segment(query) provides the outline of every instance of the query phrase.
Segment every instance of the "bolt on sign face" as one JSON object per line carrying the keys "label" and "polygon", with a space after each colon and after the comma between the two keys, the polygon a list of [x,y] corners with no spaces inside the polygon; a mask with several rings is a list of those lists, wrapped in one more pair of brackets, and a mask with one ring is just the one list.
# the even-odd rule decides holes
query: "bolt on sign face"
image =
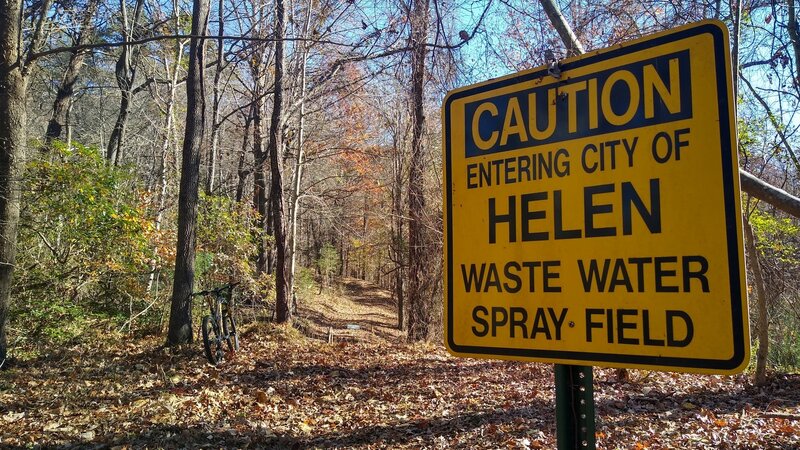
{"label": "bolt on sign face", "polygon": [[443,103],[445,239],[445,334],[448,351],[458,356],[707,373],[737,373],[749,364],[749,345],[739,183],[727,28],[719,21],[705,21],[562,61],[558,80],[543,67],[451,91]]}

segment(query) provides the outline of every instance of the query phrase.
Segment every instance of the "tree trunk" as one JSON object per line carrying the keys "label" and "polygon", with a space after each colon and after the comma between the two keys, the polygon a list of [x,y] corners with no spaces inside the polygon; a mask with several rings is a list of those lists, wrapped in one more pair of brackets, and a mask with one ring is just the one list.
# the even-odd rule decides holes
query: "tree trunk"
{"label": "tree trunk", "polygon": [[20,210],[21,178],[23,172],[26,140],[26,84],[19,53],[21,0],[6,0],[0,3],[0,367],[5,362],[7,351],[6,323],[16,259],[16,244]]}
{"label": "tree trunk", "polygon": [[[75,86],[86,56],[89,52],[85,50],[77,49],[72,52],[54,101],[53,110],[47,128],[45,136],[46,148],[48,148],[53,140],[60,138],[67,121],[72,104]],[[76,46],[85,45],[93,34],[93,21],[100,0],[90,0],[87,4],[82,16],[79,33],[75,42]]]}
{"label": "tree trunk", "polygon": [[[176,46],[173,65],[171,67],[166,57],[164,61],[165,72],[170,78],[170,89],[165,112],[164,131],[164,137],[161,149],[161,155],[158,176],[157,212],[154,221],[154,227],[156,231],[161,230],[164,210],[166,203],[168,187],[167,164],[169,152],[172,142],[177,140],[178,133],[174,118],[177,92],[179,70],[182,64],[185,45],[185,41],[176,41]],[[158,277],[158,268],[154,259],[150,269],[150,274],[147,287],[147,293],[151,291]],[[180,29],[181,10],[175,1],[175,30]],[[153,248],[154,255],[158,249]]]}
{"label": "tree trunk", "polygon": [[214,76],[213,92],[212,129],[211,145],[209,153],[205,191],[209,195],[213,192],[214,186],[214,179],[216,175],[219,143],[219,137],[221,130],[220,116],[221,100],[220,84],[224,60],[224,52],[222,35],[224,37],[224,5],[223,0],[218,0],[218,24],[217,57],[216,68]]}
{"label": "tree trunk", "polygon": [[[115,68],[116,81],[121,93],[120,109],[106,149],[106,155],[110,164],[117,165],[122,159],[121,151],[133,93],[133,86],[137,70],[138,53],[134,54],[134,48],[126,45],[122,47],[121,53]],[[144,0],[137,0],[132,20],[128,20],[127,11],[125,0],[121,0],[120,4],[122,13],[123,39],[127,42],[136,38],[136,28],[144,4]]]}
{"label": "tree trunk", "polygon": [[426,296],[423,287],[427,263],[425,231],[423,217],[425,207],[423,170],[424,92],[426,46],[428,32],[429,0],[414,0],[411,22],[412,59],[411,102],[412,137],[408,192],[409,216],[409,262],[407,298],[409,309],[408,336],[411,341],[427,340],[429,333],[429,300]]}
{"label": "tree trunk", "polygon": [[[392,239],[390,250],[391,258],[394,265],[394,283],[393,290],[397,306],[398,330],[405,330],[405,319],[404,284],[405,263],[404,256],[405,252],[403,234],[404,214],[402,200],[403,178],[404,173],[403,168],[403,146],[398,143],[399,136],[395,135],[394,140],[393,168],[392,205],[391,231]],[[399,129],[400,121],[399,117],[397,123]]]}
{"label": "tree trunk", "polygon": [[[191,294],[193,290],[199,174],[199,169],[205,125],[205,96],[203,78],[204,39],[194,38],[190,42],[189,65],[187,80],[187,110],[184,141],[183,145],[179,200],[176,259],[167,345],[171,346],[191,342],[193,338],[191,319],[192,303]],[[209,10],[208,0],[194,0],[191,31],[193,36],[205,36]]]}
{"label": "tree trunk", "polygon": [[251,131],[251,125],[253,121],[253,114],[248,114],[245,118],[245,123],[242,146],[237,167],[237,185],[235,195],[235,200],[237,203],[241,201],[244,195],[244,191],[247,178],[249,174],[249,170],[245,169],[246,156],[249,145],[249,139]]}
{"label": "tree trunk", "polygon": [[257,100],[254,108],[253,125],[253,137],[254,143],[253,147],[254,167],[254,187],[253,196],[254,208],[258,214],[257,221],[257,229],[262,233],[257,240],[256,271],[256,275],[267,273],[268,251],[266,244],[266,237],[262,234],[267,232],[268,207],[266,164],[266,156],[263,147],[263,119],[262,114],[264,110],[262,104],[260,90],[257,89],[255,93]]}
{"label": "tree trunk", "polygon": [[289,275],[287,262],[287,247],[282,172],[282,154],[283,94],[284,56],[285,10],[283,0],[276,0],[275,25],[275,58],[273,107],[267,151],[269,153],[271,169],[271,193],[272,219],[276,253],[275,279],[276,285],[276,319],[278,323],[291,322],[292,316],[288,295],[289,285]]}
{"label": "tree trunk", "polygon": [[[295,279],[297,260],[298,232],[298,222],[300,207],[300,197],[305,153],[304,149],[305,125],[305,112],[307,89],[307,79],[308,45],[304,43],[300,63],[300,71],[299,78],[300,90],[297,147],[297,153],[292,183],[292,197],[290,203],[291,209],[290,214],[291,218],[290,249],[290,291],[293,299],[295,299]],[[308,36],[313,1],[310,1],[308,7],[303,29],[303,36]]]}
{"label": "tree trunk", "polygon": [[746,217],[744,221],[745,237],[745,242],[749,260],[749,264],[752,270],[755,286],[756,302],[758,315],[757,322],[757,331],[759,343],[756,355],[756,370],[754,376],[756,385],[762,385],[766,383],[766,366],[769,349],[769,323],[765,285],[759,261],[758,253],[752,228]]}
{"label": "tree trunk", "polygon": [[582,54],[586,51],[564,17],[554,0],[539,0],[551,23],[558,33],[562,41],[567,48],[567,56]]}

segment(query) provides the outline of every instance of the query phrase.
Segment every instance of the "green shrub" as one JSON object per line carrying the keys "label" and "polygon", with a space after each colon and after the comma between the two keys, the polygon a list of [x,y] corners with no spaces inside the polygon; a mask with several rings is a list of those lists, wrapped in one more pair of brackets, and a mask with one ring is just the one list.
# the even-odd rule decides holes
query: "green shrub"
{"label": "green shrub", "polygon": [[127,169],[109,166],[96,149],[79,145],[70,148],[58,143],[52,152],[38,155],[28,164],[25,176],[18,242],[18,268],[16,272],[11,317],[17,327],[27,331],[30,337],[61,341],[71,338],[78,330],[72,329],[89,317],[99,316],[123,318],[130,311],[132,299],[143,298],[144,282],[152,252],[148,237],[153,228],[139,203],[141,195]]}

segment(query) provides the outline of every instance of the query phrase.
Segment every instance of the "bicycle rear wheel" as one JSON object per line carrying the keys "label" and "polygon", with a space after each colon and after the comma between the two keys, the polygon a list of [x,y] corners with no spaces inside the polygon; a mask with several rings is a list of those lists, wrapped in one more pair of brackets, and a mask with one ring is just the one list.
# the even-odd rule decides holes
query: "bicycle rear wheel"
{"label": "bicycle rear wheel", "polygon": [[209,315],[203,317],[202,324],[202,334],[205,353],[208,360],[211,364],[216,365],[223,357],[222,338],[217,322]]}
{"label": "bicycle rear wheel", "polygon": [[236,331],[236,326],[234,318],[228,314],[223,314],[223,331],[225,336],[227,336],[227,341],[228,347],[230,351],[239,351],[239,344],[238,335]]}

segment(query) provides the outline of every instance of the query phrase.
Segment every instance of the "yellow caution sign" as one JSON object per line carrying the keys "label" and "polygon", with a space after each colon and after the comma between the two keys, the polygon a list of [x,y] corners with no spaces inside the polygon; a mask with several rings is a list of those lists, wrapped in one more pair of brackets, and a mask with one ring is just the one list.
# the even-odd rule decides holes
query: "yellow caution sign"
{"label": "yellow caution sign", "polygon": [[706,21],[563,61],[556,67],[542,67],[455,90],[444,99],[443,125],[445,236],[445,340],[451,354],[463,356],[709,373],[739,373],[750,361],[738,170],[727,28],[719,21]]}

